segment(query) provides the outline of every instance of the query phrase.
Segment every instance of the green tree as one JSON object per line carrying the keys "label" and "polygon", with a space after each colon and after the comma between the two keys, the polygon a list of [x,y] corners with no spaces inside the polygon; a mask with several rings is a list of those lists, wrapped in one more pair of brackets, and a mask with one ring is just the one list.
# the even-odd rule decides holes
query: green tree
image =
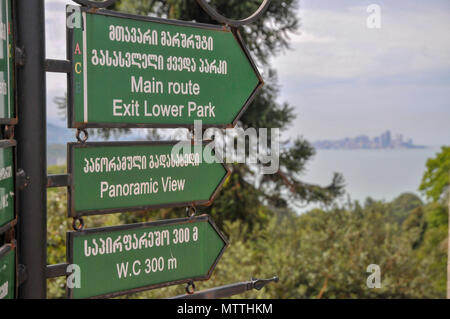
{"label": "green tree", "polygon": [[416,195],[412,193],[403,193],[392,201],[390,205],[391,207],[392,220],[398,223],[398,224],[402,224],[410,215],[412,211],[422,206],[423,204],[422,200]]}
{"label": "green tree", "polygon": [[[213,205],[204,212],[211,214],[213,218],[218,220],[219,228],[225,219],[249,221],[250,225],[266,221],[270,211],[279,211],[290,204],[311,202],[331,204],[337,196],[343,195],[343,178],[338,173],[334,175],[329,186],[324,187],[303,182],[300,177],[305,168],[305,164],[313,157],[315,152],[311,145],[301,137],[297,137],[288,147],[284,147],[280,153],[280,168],[275,174],[259,176],[247,165],[233,165],[233,174]],[[255,23],[240,28],[241,35],[254,58],[265,79],[265,85],[241,119],[239,125],[244,129],[251,127],[256,128],[279,128],[284,131],[295,118],[293,107],[286,103],[277,102],[279,93],[276,72],[269,63],[271,57],[289,48],[289,34],[297,32],[300,24],[297,15],[297,2],[293,0],[273,0],[265,14]],[[130,1],[118,1],[114,9],[135,14],[156,16],[166,18],[216,24],[200,7],[195,0],[150,0]],[[255,12],[261,2],[252,0],[244,1],[213,0],[209,3],[227,17],[236,19],[248,16]]]}

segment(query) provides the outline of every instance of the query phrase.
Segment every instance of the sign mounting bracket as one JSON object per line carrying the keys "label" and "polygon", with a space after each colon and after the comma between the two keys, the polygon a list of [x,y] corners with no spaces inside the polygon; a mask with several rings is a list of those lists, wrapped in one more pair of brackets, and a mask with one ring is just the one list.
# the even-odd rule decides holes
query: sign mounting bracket
{"label": "sign mounting bracket", "polygon": [[62,60],[46,59],[45,64],[45,70],[46,72],[65,73],[70,73],[71,71],[72,66],[70,61],[66,60]]}

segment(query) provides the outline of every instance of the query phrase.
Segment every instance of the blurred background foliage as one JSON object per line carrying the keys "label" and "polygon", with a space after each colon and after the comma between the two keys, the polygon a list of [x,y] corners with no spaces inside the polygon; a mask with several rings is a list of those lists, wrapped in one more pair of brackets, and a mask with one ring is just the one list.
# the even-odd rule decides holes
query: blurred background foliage
{"label": "blurred background foliage", "polygon": [[[231,183],[227,183],[215,203],[216,214],[221,217],[221,227],[230,239],[230,243],[209,282],[196,282],[197,290],[205,289],[235,282],[248,280],[253,276],[260,278],[269,278],[276,274],[280,277],[280,283],[268,285],[262,291],[250,291],[235,298],[445,298],[448,230],[447,195],[439,196],[440,200],[424,202],[415,194],[405,193],[390,202],[376,201],[368,197],[364,204],[352,202],[340,207],[336,205],[325,209],[313,209],[306,213],[298,215],[289,210],[270,211],[264,204],[253,208],[261,217],[258,222],[233,215],[233,208],[229,201]],[[51,189],[48,193],[48,259],[51,264],[65,261],[65,232],[72,226],[66,216],[66,192],[60,189]],[[105,226],[183,216],[184,210],[166,210],[88,217],[85,223],[90,227]],[[184,293],[184,284],[121,297],[126,298],[165,298]],[[369,274],[366,270],[369,264],[378,264],[381,269],[381,289],[368,289],[365,282]],[[64,278],[49,280],[48,293],[50,298],[64,297]],[[49,173],[65,171],[60,167],[50,167]],[[442,188],[443,193],[448,188],[448,184]]]}

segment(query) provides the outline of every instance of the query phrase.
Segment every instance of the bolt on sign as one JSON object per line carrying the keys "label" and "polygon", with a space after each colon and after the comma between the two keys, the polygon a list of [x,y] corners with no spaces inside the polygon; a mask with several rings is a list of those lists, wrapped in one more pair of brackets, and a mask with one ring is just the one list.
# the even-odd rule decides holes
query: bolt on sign
{"label": "bolt on sign", "polygon": [[[110,142],[68,143],[68,169],[71,177],[68,200],[68,214],[72,217],[126,211],[140,210],[152,208],[205,205],[210,204],[229,174],[227,167],[211,152],[211,148],[205,142],[193,146],[190,141],[178,152],[171,152],[178,142]],[[207,161],[205,156],[209,154],[212,158]]]}
{"label": "bolt on sign", "polygon": [[69,108],[68,127],[192,127],[195,120],[202,120],[204,126],[223,127],[234,126],[263,84],[262,79],[238,33],[233,33],[229,27],[130,15],[104,10],[90,12],[85,9],[71,11],[72,6],[67,10],[68,40],[68,59],[73,65],[68,80],[69,93],[68,98]]}
{"label": "bolt on sign", "polygon": [[13,72],[14,68],[13,45],[12,22],[11,0],[0,0],[0,124],[16,124],[17,122],[15,109],[14,88],[14,81]]}
{"label": "bolt on sign", "polygon": [[79,232],[67,232],[67,259],[69,263],[77,266],[68,278],[68,298],[109,297],[177,284],[185,283],[191,281],[208,280],[228,244],[227,240],[207,214],[195,217],[158,221],[156,222],[90,229]]}
{"label": "bolt on sign", "polygon": [[14,208],[15,204],[14,167],[14,157],[15,149],[14,147],[16,144],[14,140],[0,140],[0,229],[4,228],[9,223],[15,218]]}
{"label": "bolt on sign", "polygon": [[0,247],[0,299],[13,299],[15,292],[15,257],[16,259],[15,248],[10,243]]}

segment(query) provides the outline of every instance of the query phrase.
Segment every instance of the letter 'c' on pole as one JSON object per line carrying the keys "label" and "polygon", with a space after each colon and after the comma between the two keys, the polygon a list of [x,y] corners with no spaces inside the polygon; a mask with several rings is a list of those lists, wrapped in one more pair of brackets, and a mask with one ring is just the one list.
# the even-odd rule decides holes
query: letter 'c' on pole
{"label": "letter 'c' on pole", "polygon": [[212,18],[220,23],[234,27],[237,27],[252,23],[258,19],[265,11],[268,7],[270,3],[270,0],[264,0],[257,10],[250,16],[246,18],[241,20],[237,20],[229,19],[220,14],[204,0],[196,0],[197,2],[208,15]]}

